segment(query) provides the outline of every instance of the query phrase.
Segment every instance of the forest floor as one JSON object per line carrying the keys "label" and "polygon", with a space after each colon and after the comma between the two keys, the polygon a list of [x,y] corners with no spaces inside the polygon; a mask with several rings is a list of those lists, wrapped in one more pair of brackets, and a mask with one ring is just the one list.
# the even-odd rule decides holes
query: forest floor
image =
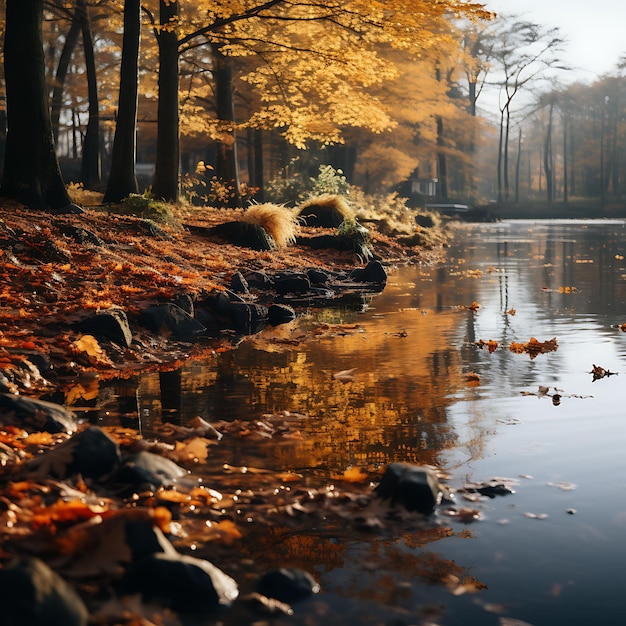
{"label": "forest floor", "polygon": [[[159,224],[137,217],[112,213],[102,207],[95,207],[79,215],[69,214],[57,215],[35,211],[5,200],[0,206],[0,368],[1,382],[12,392],[21,391],[36,395],[49,391],[50,377],[42,378],[30,357],[34,352],[55,368],[53,379],[61,386],[86,372],[95,372],[99,377],[112,378],[174,365],[184,359],[203,356],[209,351],[229,349],[228,336],[217,342],[201,341],[194,345],[173,341],[167,336],[155,336],[147,331],[133,329],[133,343],[130,347],[87,345],[80,344],[81,333],[74,329],[76,323],[88,315],[116,306],[123,307],[130,320],[149,305],[170,301],[181,293],[193,297],[227,287],[236,270],[260,270],[269,274],[284,270],[329,269],[348,269],[363,265],[354,253],[329,249],[320,250],[296,245],[274,251],[262,252],[221,242],[190,226],[210,227],[224,222],[237,220],[242,211],[205,208],[181,210],[171,224]],[[370,247],[389,271],[395,266],[414,263],[431,264],[441,258],[445,238],[441,232],[432,237],[433,245],[406,246],[399,239],[370,229]],[[333,232],[325,229],[301,228],[301,237]]]}

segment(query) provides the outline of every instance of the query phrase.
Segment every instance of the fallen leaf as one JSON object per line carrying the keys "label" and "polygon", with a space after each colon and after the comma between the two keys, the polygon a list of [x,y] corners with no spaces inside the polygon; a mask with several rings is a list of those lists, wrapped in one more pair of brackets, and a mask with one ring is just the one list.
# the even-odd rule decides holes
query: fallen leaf
{"label": "fallen leaf", "polygon": [[358,368],[353,368],[351,369],[345,370],[338,372],[333,375],[333,378],[345,384],[345,383],[350,382],[354,380],[354,374]]}

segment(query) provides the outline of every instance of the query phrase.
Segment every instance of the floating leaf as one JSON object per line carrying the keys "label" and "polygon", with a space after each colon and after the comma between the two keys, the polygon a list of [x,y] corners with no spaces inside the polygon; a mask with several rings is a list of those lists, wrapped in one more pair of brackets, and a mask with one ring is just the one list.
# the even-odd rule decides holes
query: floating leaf
{"label": "floating leaf", "polygon": [[491,353],[495,352],[499,345],[497,341],[491,339],[485,342],[485,341],[481,339],[473,344],[480,349],[488,348],[486,349]]}
{"label": "floating leaf", "polygon": [[539,354],[556,351],[558,347],[556,338],[545,341],[538,341],[536,338],[532,337],[529,341],[525,343],[512,342],[509,346],[510,351],[518,354],[525,353],[529,354],[530,358],[533,359]]}
{"label": "floating leaf", "polygon": [[593,381],[606,377],[612,376],[613,375],[617,375],[617,372],[613,372],[600,366],[593,364],[591,373],[593,377]]}
{"label": "floating leaf", "polygon": [[479,374],[475,372],[469,372],[465,374],[465,379],[468,384],[476,385],[480,384],[481,378],[480,374]]}
{"label": "floating leaf", "polygon": [[350,467],[344,471],[342,475],[336,476],[333,478],[336,480],[341,480],[355,483],[362,482],[366,480],[368,476],[367,474],[362,472],[358,467]]}
{"label": "floating leaf", "polygon": [[345,383],[350,382],[354,380],[354,374],[358,368],[353,368],[351,369],[345,370],[338,372],[333,375],[333,378],[345,384]]}

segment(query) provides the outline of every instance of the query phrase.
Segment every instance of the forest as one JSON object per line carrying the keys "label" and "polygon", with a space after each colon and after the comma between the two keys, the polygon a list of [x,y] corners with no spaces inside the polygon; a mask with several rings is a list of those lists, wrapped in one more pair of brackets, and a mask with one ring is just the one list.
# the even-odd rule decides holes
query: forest
{"label": "forest", "polygon": [[[245,206],[251,200],[296,201],[299,186],[327,164],[368,193],[398,193],[418,204],[436,201],[505,206],[586,202],[603,209],[619,206],[624,190],[624,62],[617,62],[615,73],[597,78],[591,83],[572,83],[562,59],[565,42],[557,29],[549,29],[518,16],[494,15],[475,2],[409,0],[393,3],[314,1],[195,1],[41,0],[7,4],[8,29],[3,21],[6,78],[10,81],[12,49],[28,46],[31,54],[43,54],[43,96],[48,102],[54,147],[65,182],[104,194],[104,202],[118,202],[132,193],[148,193],[167,201],[184,200],[214,206]],[[27,110],[9,84],[7,103],[0,111],[0,127],[6,128],[12,100],[16,101],[15,118]],[[15,172],[14,158],[4,172],[3,195],[13,195]],[[40,39],[23,36],[20,11],[41,31]],[[23,154],[19,162],[32,170],[33,155]],[[16,74],[29,53],[18,49]],[[30,101],[34,82],[28,80],[22,97]],[[33,144],[20,140],[17,153],[30,151]]]}

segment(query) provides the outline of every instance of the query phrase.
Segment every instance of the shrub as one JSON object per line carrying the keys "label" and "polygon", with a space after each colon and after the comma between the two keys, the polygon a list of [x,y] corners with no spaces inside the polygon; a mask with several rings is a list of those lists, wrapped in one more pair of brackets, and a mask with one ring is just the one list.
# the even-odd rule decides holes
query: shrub
{"label": "shrub", "polygon": [[341,225],[344,220],[349,219],[354,219],[355,215],[353,209],[345,198],[336,194],[324,194],[310,198],[298,207],[298,215],[307,226],[313,226],[331,228],[335,228]]}
{"label": "shrub", "polygon": [[255,224],[264,228],[274,241],[277,247],[282,248],[286,247],[294,242],[297,234],[298,227],[294,211],[282,205],[270,203],[263,204],[253,204],[245,211],[241,220],[246,223]]}

